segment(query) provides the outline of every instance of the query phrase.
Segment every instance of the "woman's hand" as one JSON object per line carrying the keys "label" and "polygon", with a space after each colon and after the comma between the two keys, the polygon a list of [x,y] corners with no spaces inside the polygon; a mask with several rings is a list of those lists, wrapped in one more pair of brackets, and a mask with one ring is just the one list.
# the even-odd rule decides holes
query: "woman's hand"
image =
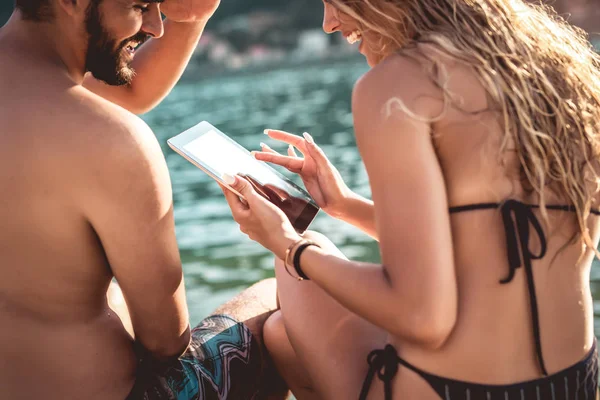
{"label": "woman's hand", "polygon": [[[314,141],[310,134],[304,133],[305,138],[282,131],[268,129],[264,131],[270,138],[287,143],[289,147],[287,156],[281,155],[266,145],[261,143],[262,151],[253,153],[256,159],[282,166],[292,172],[300,175],[307,190],[322,210],[333,217],[338,218],[344,213],[346,201],[352,193],[343,180],[339,172],[331,163],[321,149]],[[302,153],[304,157],[297,157],[294,147]]]}
{"label": "woman's hand", "polygon": [[226,188],[222,187],[224,193],[233,215],[234,220],[240,225],[240,230],[254,240],[272,252],[281,259],[285,259],[285,252],[290,245],[302,238],[294,229],[285,213],[258,193],[249,181],[241,177],[224,175],[225,182],[243,196],[246,201],[244,202],[234,193]]}
{"label": "woman's hand", "polygon": [[168,0],[160,4],[161,11],[167,19],[176,22],[206,22],[214,13],[220,4],[220,0]]}

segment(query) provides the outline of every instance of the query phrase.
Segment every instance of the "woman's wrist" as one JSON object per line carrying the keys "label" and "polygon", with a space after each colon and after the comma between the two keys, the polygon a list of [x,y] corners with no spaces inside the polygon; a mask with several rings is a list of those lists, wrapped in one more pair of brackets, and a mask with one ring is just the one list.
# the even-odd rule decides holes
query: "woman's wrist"
{"label": "woman's wrist", "polygon": [[285,260],[286,254],[289,250],[294,244],[299,242],[302,238],[300,235],[294,232],[295,233],[284,234],[280,239],[273,250],[273,252],[277,258],[282,259],[280,260]]}
{"label": "woman's wrist", "polygon": [[299,281],[306,280],[311,280],[304,272],[300,264],[300,258],[302,254],[307,248],[311,246],[315,246],[320,248],[319,244],[307,239],[303,238],[290,245],[286,252],[284,261],[284,265],[287,272],[291,277]]}
{"label": "woman's wrist", "polygon": [[343,201],[336,208],[334,217],[343,221],[354,220],[352,219],[356,218],[357,210],[361,207],[371,203],[370,201],[359,195],[354,192],[350,191],[348,195],[344,197]]}
{"label": "woman's wrist", "polygon": [[348,210],[351,200],[355,195],[352,191],[348,190],[347,194],[342,195],[341,199],[340,199],[329,207],[323,208],[323,211],[327,213],[330,216],[337,219],[342,219],[348,212]]}

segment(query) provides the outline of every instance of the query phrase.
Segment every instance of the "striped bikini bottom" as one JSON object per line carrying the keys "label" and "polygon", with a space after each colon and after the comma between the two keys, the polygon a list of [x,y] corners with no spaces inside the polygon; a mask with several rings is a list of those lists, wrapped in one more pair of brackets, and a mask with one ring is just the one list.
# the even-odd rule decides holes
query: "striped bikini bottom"
{"label": "striped bikini bottom", "polygon": [[370,368],[359,399],[366,399],[375,374],[384,382],[385,400],[391,400],[391,383],[398,370],[400,365],[418,374],[428,383],[443,400],[595,400],[598,389],[598,356],[596,340],[593,347],[583,360],[574,365],[556,373],[534,380],[508,385],[487,385],[454,380],[430,374],[416,367],[399,357],[394,347],[388,344],[383,350],[376,350],[370,353],[368,361]]}
{"label": "striped bikini bottom", "polygon": [[216,315],[205,318],[191,333],[191,342],[187,350],[178,360],[168,363],[159,364],[141,359],[137,370],[135,386],[126,400],[200,400],[253,399],[257,396],[262,370],[262,351],[249,329],[244,324],[224,315]]}

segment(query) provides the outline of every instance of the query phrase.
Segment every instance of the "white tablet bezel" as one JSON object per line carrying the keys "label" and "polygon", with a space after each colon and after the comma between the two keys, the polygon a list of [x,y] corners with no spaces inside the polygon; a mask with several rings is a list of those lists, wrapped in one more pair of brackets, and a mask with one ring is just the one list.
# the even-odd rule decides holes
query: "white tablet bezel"
{"label": "white tablet bezel", "polygon": [[221,171],[216,171],[208,164],[200,159],[191,152],[186,149],[189,144],[206,134],[213,132],[225,139],[232,145],[240,150],[255,162],[261,165],[276,177],[288,185],[290,189],[300,193],[307,202],[305,208],[301,210],[299,214],[294,217],[296,219],[290,221],[296,230],[300,233],[304,232],[312,222],[320,210],[319,207],[306,190],[297,185],[273,168],[268,163],[255,159],[249,151],[207,121],[203,121],[198,124],[174,137],[167,140],[168,146],[191,163],[202,170],[224,187],[236,194],[241,200],[245,202],[244,196],[226,183],[220,175]]}
{"label": "white tablet bezel", "polygon": [[245,197],[229,185],[208,165],[203,162],[185,149],[188,144],[213,130],[214,131],[222,136],[234,145],[249,155],[252,155],[249,151],[231,139],[207,121],[203,121],[198,124],[176,136],[167,140],[169,147],[193,164],[202,170],[222,185],[226,187],[243,199]]}

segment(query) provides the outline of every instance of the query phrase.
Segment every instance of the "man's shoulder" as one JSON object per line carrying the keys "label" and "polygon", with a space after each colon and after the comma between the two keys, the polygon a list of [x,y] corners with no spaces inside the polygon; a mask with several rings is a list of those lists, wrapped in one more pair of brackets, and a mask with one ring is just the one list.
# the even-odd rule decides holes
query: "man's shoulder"
{"label": "man's shoulder", "polygon": [[62,171],[80,168],[78,164],[105,160],[126,151],[133,155],[150,151],[156,154],[156,148],[160,148],[151,129],[143,120],[126,110],[94,94],[81,86],[48,85],[35,90],[21,91],[10,96],[4,93],[0,96],[0,117],[5,123],[0,133],[0,137],[6,146],[12,146],[16,152],[37,162],[43,162],[46,168],[57,168]]}
{"label": "man's shoulder", "polygon": [[118,183],[119,181],[136,179],[142,181],[157,174],[164,175],[166,164],[160,145],[149,126],[140,118],[120,107],[80,87],[71,88],[61,100],[61,118],[55,118],[51,129],[52,137],[51,152],[63,155],[54,158],[53,165],[61,171],[72,176],[74,181],[86,182],[86,187],[106,187],[108,182]]}
{"label": "man's shoulder", "polygon": [[[66,101],[70,103],[67,108],[69,111],[64,122],[66,128],[63,133],[62,142],[68,142],[73,149],[73,154],[85,155],[85,162],[91,162],[96,161],[103,164],[110,160],[118,166],[123,165],[129,166],[142,159],[155,162],[164,162],[158,141],[151,129],[142,119],[126,110],[88,91],[84,87],[72,88]],[[72,161],[78,162],[82,161],[79,156]]]}
{"label": "man's shoulder", "polygon": [[68,169],[77,169],[71,173],[74,177],[73,181],[82,183],[77,190],[85,201],[86,215],[91,216],[102,212],[108,205],[118,199],[123,206],[126,197],[131,196],[129,200],[134,202],[143,199],[147,203],[168,204],[171,194],[169,174],[162,150],[150,127],[140,118],[120,107],[82,88],[79,88],[70,95],[76,104],[70,112],[74,122],[69,128],[69,151],[66,156]]}
{"label": "man's shoulder", "polygon": [[133,139],[135,143],[148,136],[154,137],[150,128],[142,119],[119,106],[93,93],[82,87],[76,87],[69,90],[68,96],[64,101],[70,103],[68,107],[69,113],[69,125],[74,129],[69,129],[69,133],[83,136],[88,141],[92,139],[101,142],[126,144]]}

